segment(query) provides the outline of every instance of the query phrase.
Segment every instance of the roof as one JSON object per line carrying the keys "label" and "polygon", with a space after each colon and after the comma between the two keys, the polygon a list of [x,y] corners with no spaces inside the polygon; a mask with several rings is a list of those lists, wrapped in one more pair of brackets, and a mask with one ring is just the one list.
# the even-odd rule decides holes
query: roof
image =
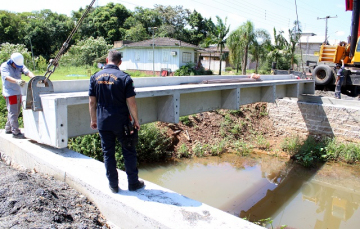
{"label": "roof", "polygon": [[121,48],[126,47],[152,47],[153,44],[153,42],[155,47],[177,47],[175,46],[182,47],[187,47],[197,49],[199,49],[199,47],[183,41],[167,37],[158,37],[156,38],[128,44],[124,44]]}
{"label": "roof", "polygon": [[[219,48],[216,46],[210,46],[210,47],[199,50],[197,51],[202,54],[200,55],[203,56],[211,56],[215,57],[216,56],[220,56],[220,48]],[[224,47],[222,51],[224,52],[222,53],[226,53],[230,51],[229,50],[227,47]]]}

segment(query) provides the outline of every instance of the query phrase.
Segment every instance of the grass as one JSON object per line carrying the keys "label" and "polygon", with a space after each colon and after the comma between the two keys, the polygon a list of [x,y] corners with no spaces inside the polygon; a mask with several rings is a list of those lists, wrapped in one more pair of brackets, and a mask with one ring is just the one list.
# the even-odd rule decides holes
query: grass
{"label": "grass", "polygon": [[[56,68],[54,73],[51,74],[50,79],[50,80],[54,81],[61,80],[73,80],[86,79],[90,79],[91,75],[92,75],[97,72],[101,70],[100,69],[92,66],[84,66],[80,67],[70,66],[61,66],[60,62],[60,66]],[[146,74],[139,71],[126,71],[127,73],[131,75],[131,77],[151,77],[150,75],[146,75]],[[37,71],[33,71],[34,75],[39,76],[44,76],[46,72],[47,71],[43,71],[35,70]],[[30,79],[29,77],[23,76],[22,78],[27,81],[31,80]]]}
{"label": "grass", "polygon": [[302,140],[297,136],[292,136],[284,139],[281,145],[283,150],[293,157],[297,162],[306,167],[311,167],[318,162],[329,161],[343,161],[350,164],[360,161],[360,144],[352,143],[348,143],[342,142],[335,138],[324,138],[316,139],[315,137],[311,136],[304,140]]}

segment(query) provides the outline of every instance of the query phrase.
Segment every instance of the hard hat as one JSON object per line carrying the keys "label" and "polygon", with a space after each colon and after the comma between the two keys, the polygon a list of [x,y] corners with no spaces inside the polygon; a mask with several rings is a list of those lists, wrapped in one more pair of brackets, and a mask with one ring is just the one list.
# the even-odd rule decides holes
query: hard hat
{"label": "hard hat", "polygon": [[341,67],[342,66],[339,62],[338,64],[337,62],[336,67]]}
{"label": "hard hat", "polygon": [[10,56],[12,57],[10,58],[13,62],[17,68],[22,68],[24,63],[24,59],[22,54],[20,53],[14,53]]}

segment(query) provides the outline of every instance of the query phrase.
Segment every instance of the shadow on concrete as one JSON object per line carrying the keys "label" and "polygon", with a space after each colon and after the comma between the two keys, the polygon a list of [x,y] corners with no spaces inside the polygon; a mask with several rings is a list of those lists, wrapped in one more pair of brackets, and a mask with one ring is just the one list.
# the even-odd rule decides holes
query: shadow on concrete
{"label": "shadow on concrete", "polygon": [[324,110],[322,100],[319,98],[314,97],[316,102],[298,101],[297,103],[304,121],[306,125],[308,132],[311,135],[318,135],[327,136],[331,138],[335,136],[326,113]]}
{"label": "shadow on concrete", "polygon": [[161,204],[165,204],[172,205],[180,207],[198,207],[202,205],[202,203],[198,201],[191,199],[187,197],[174,192],[168,192],[163,190],[151,189],[146,189],[145,185],[145,189],[141,189],[134,192],[132,191],[123,190],[119,191],[118,195],[129,196],[134,196],[140,199],[141,200],[151,202],[156,202]]}

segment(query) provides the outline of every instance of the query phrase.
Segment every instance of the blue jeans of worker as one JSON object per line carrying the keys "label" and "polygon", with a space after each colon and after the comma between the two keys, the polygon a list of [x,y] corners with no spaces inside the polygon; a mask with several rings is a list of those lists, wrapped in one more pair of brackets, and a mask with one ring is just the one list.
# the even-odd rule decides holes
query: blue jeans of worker
{"label": "blue jeans of worker", "polygon": [[[115,150],[116,139],[121,143],[123,142],[123,133],[120,131],[110,131],[98,130],[101,138],[101,143],[103,151],[104,162],[106,170],[106,175],[109,181],[109,185],[112,187],[118,187],[118,175],[116,167]],[[128,184],[136,184],[138,181],[137,156],[136,154],[135,145],[128,147],[122,144],[122,153],[124,158],[126,174],[127,174]]]}
{"label": "blue jeans of worker", "polygon": [[338,81],[335,88],[335,98],[337,98],[341,99],[341,88],[343,81],[345,77],[340,77],[340,81],[339,79]]}

